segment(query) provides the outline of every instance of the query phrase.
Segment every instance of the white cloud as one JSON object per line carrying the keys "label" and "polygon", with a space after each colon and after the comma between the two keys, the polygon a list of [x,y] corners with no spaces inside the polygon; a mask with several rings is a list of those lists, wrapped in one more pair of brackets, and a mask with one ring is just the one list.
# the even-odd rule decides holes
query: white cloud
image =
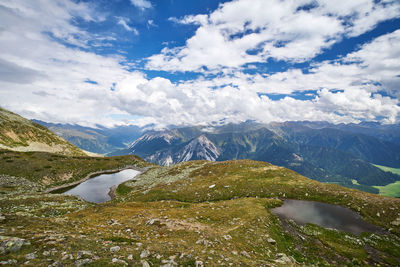
{"label": "white cloud", "polygon": [[[398,122],[400,113],[399,98],[400,30],[379,37],[352,53],[339,60],[317,63],[307,74],[296,68],[271,75],[261,74],[246,74],[236,67],[249,61],[257,61],[260,55],[248,55],[238,53],[262,39],[259,32],[228,41],[220,36],[224,21],[230,20],[227,31],[235,35],[235,26],[242,31],[245,15],[238,9],[223,9],[205,17],[186,17],[187,21],[197,19],[201,24],[194,37],[187,41],[187,47],[165,51],[159,60],[169,69],[174,69],[180,63],[184,69],[196,69],[205,60],[207,67],[222,66],[230,69],[215,77],[201,76],[196,79],[173,83],[168,79],[160,77],[149,79],[144,73],[128,71],[124,66],[125,58],[118,56],[104,56],[62,44],[49,36],[57,35],[65,42],[77,42],[86,47],[92,38],[100,39],[104,37],[92,35],[73,25],[72,20],[78,16],[90,20],[100,20],[93,9],[86,4],[51,0],[43,1],[37,6],[23,0],[0,3],[0,105],[29,117],[56,122],[111,125],[115,123],[110,114],[129,114],[141,117],[134,123],[179,124],[203,124],[215,121],[237,122],[252,119],[264,122],[291,120],[325,120],[333,122],[352,122],[360,120],[375,120],[383,118],[384,122]],[[270,93],[289,94],[307,90],[316,90],[316,97],[311,100],[301,100],[288,96],[278,101],[273,101],[264,94],[260,97],[258,93]],[[313,27],[301,29],[289,21],[284,34],[277,32],[277,36],[290,36],[298,30],[320,41],[320,36]],[[353,26],[341,26],[344,32],[352,35],[358,20],[354,18]],[[265,19],[259,14],[247,27],[263,24]],[[351,12],[329,7],[338,17]],[[271,7],[276,12],[268,11],[279,19],[287,18]],[[254,0],[254,15],[263,3]],[[384,90],[397,98],[385,97],[378,93]],[[302,42],[301,37],[292,37],[291,42],[298,44]],[[300,50],[301,57],[311,52]],[[335,32],[336,27],[334,22],[330,31]],[[183,50],[188,52],[177,58]],[[236,15],[239,22],[233,23]],[[88,79],[98,84],[87,83]],[[325,19],[321,15],[317,21]],[[235,1],[232,5],[243,1]]]}
{"label": "white cloud", "polygon": [[[378,22],[400,16],[400,1],[387,1],[376,3],[372,0],[336,1],[323,0],[319,1],[310,0],[288,1],[273,0],[269,1],[259,0],[239,0],[222,4],[218,9],[208,15],[187,16],[181,19],[171,18],[172,21],[184,24],[194,24],[199,26],[194,35],[182,47],[164,48],[161,53],[148,58],[147,68],[151,69],[173,71],[200,71],[205,67],[209,70],[219,70],[223,68],[238,68],[244,64],[255,62],[264,62],[269,58],[288,61],[301,62],[311,59],[323,50],[346,36],[357,36],[373,28]],[[308,5],[314,5],[314,8],[307,10],[301,8]]]}
{"label": "white cloud", "polygon": [[128,25],[129,21],[129,19],[121,17],[117,17],[118,21],[119,26],[120,25],[126,30],[130,32],[133,32],[133,34],[138,35],[139,33],[137,29]]}
{"label": "white cloud", "polygon": [[146,9],[151,8],[152,6],[151,2],[148,0],[131,0],[131,3],[135,6],[143,10]]}

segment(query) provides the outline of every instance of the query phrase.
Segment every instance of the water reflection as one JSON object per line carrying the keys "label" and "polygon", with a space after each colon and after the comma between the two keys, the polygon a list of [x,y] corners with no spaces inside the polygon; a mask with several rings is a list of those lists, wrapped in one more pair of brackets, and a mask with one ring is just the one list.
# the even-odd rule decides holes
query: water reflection
{"label": "water reflection", "polygon": [[115,185],[118,185],[137,176],[140,172],[132,169],[128,169],[116,173],[110,174],[103,174],[90,179],[65,192],[64,194],[73,195],[79,196],[85,200],[90,202],[101,203],[110,200],[111,198],[109,195],[110,188]]}
{"label": "water reflection", "polygon": [[383,232],[382,229],[372,224],[366,222],[362,220],[359,214],[347,208],[335,205],[312,201],[292,200],[289,199],[284,201],[284,204],[280,207],[272,209],[272,212],[280,217],[293,220],[298,224],[303,225],[307,223],[315,224],[327,228],[332,228],[343,231],[352,233],[359,236],[363,232]]}

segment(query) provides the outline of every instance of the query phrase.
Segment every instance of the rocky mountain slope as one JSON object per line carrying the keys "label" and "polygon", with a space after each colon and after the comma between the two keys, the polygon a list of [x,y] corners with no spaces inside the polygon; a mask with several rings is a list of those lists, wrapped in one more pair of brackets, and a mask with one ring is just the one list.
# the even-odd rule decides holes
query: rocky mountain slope
{"label": "rocky mountain slope", "polygon": [[276,123],[265,125],[250,122],[237,125],[226,125],[210,129],[205,127],[190,127],[161,131],[148,132],[133,142],[129,148],[121,152],[121,154],[135,154],[149,161],[164,165],[191,160],[205,159],[215,161],[219,161],[235,159],[251,159],[265,161],[294,170],[306,176],[319,181],[339,183],[345,186],[375,193],[379,191],[372,185],[385,185],[400,180],[400,176],[383,171],[370,163],[387,166],[398,166],[400,162],[400,146],[393,143],[360,133],[330,128],[331,124],[319,123]]}
{"label": "rocky mountain slope", "polygon": [[4,109],[0,108],[0,149],[7,149],[15,151],[41,151],[73,156],[86,156],[88,155],[81,150],[50,131],[46,127],[30,121],[18,115]]}
{"label": "rocky mountain slope", "polygon": [[[135,179],[120,185],[117,189],[117,196],[114,200],[101,204],[88,203],[72,196],[42,193],[38,191],[1,185],[0,201],[1,215],[0,264],[42,266],[215,266],[395,266],[400,265],[400,199],[384,197],[311,180],[289,170],[263,162],[241,160],[224,162],[192,161],[168,167],[154,166]],[[319,201],[348,207],[362,216],[369,222],[382,227],[383,233],[363,233],[359,236],[349,233],[321,227],[313,224],[299,225],[291,221],[278,217],[271,212],[272,208],[282,205],[283,198]],[[75,165],[59,159],[46,163],[54,169]],[[129,156],[118,158],[103,158],[97,169],[106,162],[128,161]],[[8,177],[9,181],[37,183],[33,178]],[[91,166],[97,159],[89,158],[87,162],[82,162],[81,166]],[[22,158],[29,157],[28,153],[9,152]],[[27,174],[39,166],[32,165],[25,170]],[[147,164],[137,158],[130,164]]]}

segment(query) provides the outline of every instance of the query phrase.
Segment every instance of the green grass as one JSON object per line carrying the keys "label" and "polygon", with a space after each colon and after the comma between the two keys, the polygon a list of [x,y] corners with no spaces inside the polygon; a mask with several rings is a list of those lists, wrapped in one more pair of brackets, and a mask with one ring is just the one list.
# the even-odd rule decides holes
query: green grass
{"label": "green grass", "polygon": [[[381,195],[393,197],[400,197],[400,181],[397,181],[389,184],[385,186],[373,186],[379,190],[379,194]],[[400,168],[394,168],[378,165],[374,165],[377,167],[387,172],[392,172],[392,173],[400,175]]]}
{"label": "green grass", "polygon": [[71,157],[43,152],[17,152],[6,150],[0,150],[0,174],[4,174],[19,177],[23,177],[30,181],[34,182],[46,188],[67,184],[82,179],[89,174],[93,172],[116,169],[131,165],[139,167],[144,167],[152,165],[148,163],[136,156],[130,155],[126,156],[108,157],[95,158],[91,157]]}
{"label": "green grass", "polygon": [[400,197],[400,181],[397,181],[397,182],[389,184],[385,186],[373,186],[378,189],[379,189],[379,194],[381,195],[393,197]]}
{"label": "green grass", "polygon": [[384,171],[388,172],[392,172],[392,173],[400,175],[400,168],[396,168],[388,167],[379,165],[375,165],[375,164],[373,165],[383,170]]}
{"label": "green grass", "polygon": [[[277,263],[279,252],[292,257],[299,263],[293,266],[397,266],[400,255],[400,229],[392,223],[400,212],[400,199],[383,197],[354,190],[335,185],[323,184],[304,177],[292,171],[263,162],[242,160],[240,161],[214,162],[201,161],[187,162],[168,167],[152,167],[140,176],[135,182],[129,181],[117,188],[117,199],[101,204],[92,204],[71,196],[30,192],[0,194],[0,209],[5,218],[1,225],[5,235],[24,238],[32,244],[24,247],[18,252],[0,255],[0,261],[11,259],[16,260],[18,265],[24,265],[26,253],[36,252],[39,257],[29,262],[33,266],[47,266],[53,261],[61,261],[64,266],[74,266],[78,252],[83,250],[92,252],[93,263],[87,266],[118,266],[112,263],[113,258],[123,259],[131,266],[142,266],[140,255],[143,250],[148,250],[151,255],[145,259],[152,266],[160,266],[172,258],[180,266],[195,266],[195,261],[200,260],[207,266],[292,266]],[[358,236],[309,224],[300,226],[290,221],[279,219],[269,210],[283,203],[279,198],[288,198],[314,200],[342,205],[358,211],[369,220],[387,229],[392,227],[392,233],[387,235],[364,233]],[[138,164],[149,165],[135,157],[118,157],[98,159],[72,158],[33,153],[14,154],[0,151],[0,156],[17,161],[21,160],[32,161],[39,173],[55,171],[59,174],[74,170],[115,166],[125,163],[130,159],[136,159]],[[121,250],[116,253],[109,251],[112,246],[119,246]],[[64,258],[62,253],[71,254],[74,258]],[[36,173],[32,171],[33,178],[40,180]],[[45,256],[51,250],[55,253]],[[276,243],[270,243],[271,237]]]}

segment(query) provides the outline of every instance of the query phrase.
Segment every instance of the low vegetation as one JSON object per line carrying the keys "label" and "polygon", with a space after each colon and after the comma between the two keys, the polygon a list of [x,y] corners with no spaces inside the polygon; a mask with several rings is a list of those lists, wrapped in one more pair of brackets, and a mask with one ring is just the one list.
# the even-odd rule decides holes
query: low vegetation
{"label": "low vegetation", "polygon": [[123,168],[129,166],[145,167],[152,165],[133,155],[128,156],[108,157],[71,157],[55,154],[43,152],[18,152],[7,150],[0,150],[0,174],[4,174],[17,177],[22,177],[45,188],[49,188],[78,181],[82,179],[91,173],[101,171]]}
{"label": "low vegetation", "polygon": [[[0,255],[1,264],[41,266],[128,266],[359,266],[396,266],[400,264],[400,199],[384,197],[311,180],[292,171],[263,162],[245,160],[221,162],[195,161],[183,163],[168,167],[150,165],[136,157],[88,158],[72,158],[54,157],[50,154],[32,154],[7,152],[1,154],[1,165],[7,164],[34,156],[32,160],[36,165],[18,163],[22,170],[14,170],[28,182],[45,186],[39,173],[30,176],[34,169],[39,167],[45,172],[55,169],[58,175],[74,170],[81,177],[91,171],[108,168],[113,169],[126,164],[150,168],[134,180],[123,183],[116,190],[118,195],[114,200],[101,204],[91,204],[71,196],[30,192],[26,188],[17,192],[3,190],[0,200],[2,235],[0,239],[2,245],[12,238],[24,239],[16,251],[5,250]],[[346,206],[361,214],[369,221],[379,225],[386,230],[388,234],[364,233],[360,236],[312,225],[300,226],[291,221],[280,219],[271,213],[271,208],[281,205],[284,198],[289,198],[321,201]],[[8,175],[16,175],[11,167],[6,169]]]}
{"label": "low vegetation", "polygon": [[[385,186],[375,186],[373,187],[379,190],[379,194],[382,195],[387,196],[400,198],[400,181],[398,181],[389,184]],[[384,166],[376,165],[375,166],[381,169],[386,172],[390,172],[395,174],[400,175],[400,168],[393,168]]]}
{"label": "low vegetation", "polygon": [[0,108],[0,148],[21,151],[46,151],[64,155],[75,156],[86,156],[86,154],[80,149],[61,138],[50,131],[45,127],[22,117],[4,109]]}

